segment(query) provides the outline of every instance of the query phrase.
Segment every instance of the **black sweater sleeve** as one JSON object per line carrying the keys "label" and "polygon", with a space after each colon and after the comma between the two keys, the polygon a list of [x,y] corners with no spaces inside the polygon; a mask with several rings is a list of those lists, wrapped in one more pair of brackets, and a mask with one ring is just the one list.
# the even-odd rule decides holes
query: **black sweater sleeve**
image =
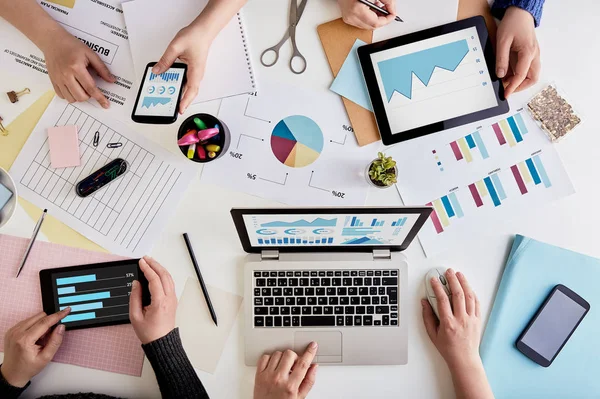
{"label": "black sweater sleeve", "polygon": [[148,344],[142,345],[144,351],[154,370],[161,393],[163,398],[168,399],[174,398],[181,399],[208,399],[209,397],[206,391],[191,364],[186,354],[181,341],[178,328],[176,328],[165,336]]}
{"label": "black sweater sleeve", "polygon": [[22,388],[15,387],[9,384],[4,378],[0,369],[0,398],[5,399],[16,399],[30,386],[30,381],[26,386]]}

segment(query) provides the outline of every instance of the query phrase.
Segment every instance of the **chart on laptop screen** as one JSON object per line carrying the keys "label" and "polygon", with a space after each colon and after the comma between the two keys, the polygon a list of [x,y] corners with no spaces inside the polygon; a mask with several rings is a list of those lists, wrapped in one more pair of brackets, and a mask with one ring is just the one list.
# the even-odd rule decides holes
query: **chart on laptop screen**
{"label": "chart on laptop screen", "polygon": [[377,80],[390,126],[394,134],[418,127],[468,114],[497,106],[498,104],[476,27],[466,29],[379,52],[371,55]]}
{"label": "chart on laptop screen", "polygon": [[252,246],[258,246],[381,246],[398,246],[402,244],[421,214],[332,214],[330,215],[244,215],[244,221]]}

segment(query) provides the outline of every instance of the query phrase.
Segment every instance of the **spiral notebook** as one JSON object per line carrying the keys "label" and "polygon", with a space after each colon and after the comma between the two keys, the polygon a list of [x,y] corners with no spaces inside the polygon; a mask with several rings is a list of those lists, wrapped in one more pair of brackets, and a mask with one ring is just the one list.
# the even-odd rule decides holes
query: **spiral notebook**
{"label": "spiral notebook", "polygon": [[[130,44],[135,72],[139,82],[142,78],[147,64],[159,60],[176,34],[194,20],[208,4],[208,0],[179,0],[175,2],[165,2],[161,0],[133,0],[122,3]],[[248,48],[248,42],[244,26],[243,18],[241,12],[234,16],[213,41],[207,59],[204,75],[196,98],[193,103],[202,102],[256,91],[256,83]]]}

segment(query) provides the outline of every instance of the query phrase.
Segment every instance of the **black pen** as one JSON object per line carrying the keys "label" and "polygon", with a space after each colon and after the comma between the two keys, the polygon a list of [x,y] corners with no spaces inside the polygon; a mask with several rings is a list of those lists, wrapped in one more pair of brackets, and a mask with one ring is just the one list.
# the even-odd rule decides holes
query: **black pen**
{"label": "black pen", "polygon": [[216,326],[218,326],[217,317],[213,306],[206,286],[204,281],[192,247],[187,233],[184,233],[183,236],[194,267],[199,281],[207,304],[211,315],[211,317],[214,322]]}
{"label": "black pen", "polygon": [[[384,8],[380,7],[373,3],[367,0],[357,0],[361,3],[382,14],[386,16],[390,15],[390,13],[386,10]],[[395,16],[395,20],[399,22],[403,22],[403,21],[399,16]]]}

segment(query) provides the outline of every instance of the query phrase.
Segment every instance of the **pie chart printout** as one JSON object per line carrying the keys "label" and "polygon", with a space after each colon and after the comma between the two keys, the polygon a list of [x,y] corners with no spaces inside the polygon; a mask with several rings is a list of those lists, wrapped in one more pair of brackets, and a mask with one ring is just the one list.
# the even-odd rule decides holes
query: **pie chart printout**
{"label": "pie chart printout", "polygon": [[276,124],[273,130],[271,137],[271,147],[274,155],[281,163],[289,167],[298,168],[308,166],[317,160],[323,150],[324,142],[323,134],[319,126],[311,119],[305,116],[298,115],[294,115],[285,118]]}

